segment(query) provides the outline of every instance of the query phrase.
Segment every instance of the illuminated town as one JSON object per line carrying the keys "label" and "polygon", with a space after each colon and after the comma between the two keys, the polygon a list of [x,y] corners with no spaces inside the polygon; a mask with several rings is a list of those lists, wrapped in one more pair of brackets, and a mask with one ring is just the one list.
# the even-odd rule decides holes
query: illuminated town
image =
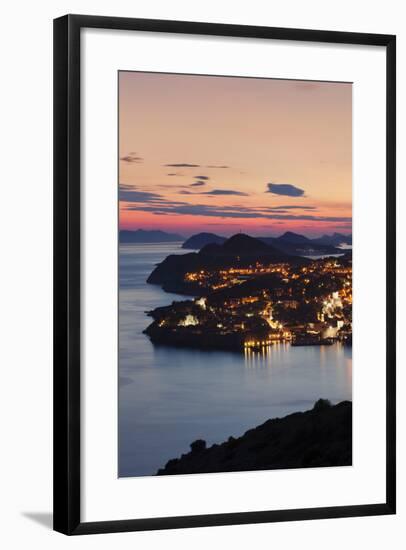
{"label": "illuminated town", "polygon": [[174,303],[170,306],[158,308],[148,314],[155,320],[145,331],[153,343],[183,347],[194,347],[206,349],[223,349],[255,352],[279,342],[288,342],[292,345],[329,345],[337,341],[350,345],[352,341],[352,264],[351,255],[347,254],[340,258],[333,257],[315,260],[307,260],[306,265],[288,261],[277,263],[266,263],[258,261],[250,265],[215,269],[203,269],[185,272],[183,279],[185,286],[191,285],[197,298]]}

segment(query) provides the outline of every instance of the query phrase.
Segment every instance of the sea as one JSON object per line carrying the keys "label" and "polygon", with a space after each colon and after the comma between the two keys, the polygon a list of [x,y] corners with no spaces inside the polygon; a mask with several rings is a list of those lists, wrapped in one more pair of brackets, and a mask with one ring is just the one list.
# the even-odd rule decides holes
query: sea
{"label": "sea", "polygon": [[190,442],[203,438],[209,445],[225,441],[231,436],[237,437],[269,419],[312,408],[318,398],[327,398],[333,403],[352,399],[352,348],[337,343],[331,346],[292,347],[289,343],[275,344],[263,353],[215,351],[204,351],[154,346],[143,332],[152,320],[146,312],[160,306],[191,298],[165,292],[158,286],[147,284],[146,280],[156,265],[170,254],[184,254],[180,243],[158,244],[120,244],[119,256],[119,408],[118,477],[152,476],[170,460],[190,451]]}

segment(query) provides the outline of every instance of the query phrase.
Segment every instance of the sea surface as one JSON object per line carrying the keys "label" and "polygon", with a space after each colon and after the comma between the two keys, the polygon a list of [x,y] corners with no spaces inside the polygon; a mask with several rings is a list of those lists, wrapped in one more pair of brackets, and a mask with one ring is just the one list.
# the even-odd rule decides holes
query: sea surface
{"label": "sea surface", "polygon": [[189,298],[163,292],[159,286],[146,284],[146,280],[156,264],[170,254],[183,254],[181,243],[120,245],[119,336],[119,477],[153,475],[169,460],[189,451],[190,442],[200,438],[206,440],[209,445],[222,442],[232,435],[237,436],[271,418],[311,408],[319,397],[330,399],[333,403],[352,398],[352,351],[338,343],[331,346],[291,347],[288,343],[274,345],[265,353],[239,353],[215,351],[210,352],[153,346],[142,332],[152,320],[145,312],[159,306],[167,305],[175,301]]}

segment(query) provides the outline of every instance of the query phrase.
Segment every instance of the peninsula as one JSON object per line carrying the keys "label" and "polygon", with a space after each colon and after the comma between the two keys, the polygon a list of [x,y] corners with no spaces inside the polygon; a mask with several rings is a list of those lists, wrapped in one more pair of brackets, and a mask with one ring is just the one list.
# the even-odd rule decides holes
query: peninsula
{"label": "peninsula", "polygon": [[170,306],[160,307],[148,312],[153,321],[144,331],[155,345],[196,348],[207,350],[216,349],[255,352],[281,341],[290,341],[294,345],[328,345],[337,340],[350,344],[352,332],[352,265],[351,252],[340,257],[311,260],[285,254],[257,239],[239,233],[221,244],[206,245],[200,252],[169,256],[155,268],[148,279],[149,284],[161,284],[164,290],[192,296],[190,300],[174,301]]}

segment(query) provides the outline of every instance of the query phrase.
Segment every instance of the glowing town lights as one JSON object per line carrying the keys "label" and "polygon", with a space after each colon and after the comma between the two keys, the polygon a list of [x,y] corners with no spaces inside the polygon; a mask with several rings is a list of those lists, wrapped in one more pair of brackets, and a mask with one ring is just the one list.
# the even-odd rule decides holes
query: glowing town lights
{"label": "glowing town lights", "polygon": [[196,299],[196,304],[202,308],[204,310],[206,310],[206,298],[203,297],[197,300]]}
{"label": "glowing town lights", "polygon": [[[315,340],[326,338],[343,342],[352,335],[352,316],[351,312],[352,296],[352,268],[350,263],[340,263],[324,259],[311,262],[306,267],[280,263],[274,264],[260,261],[219,269],[214,268],[200,269],[184,274],[184,282],[190,284],[191,295],[197,294],[193,302],[175,303],[169,312],[159,315],[156,325],[162,328],[162,332],[176,331],[176,327],[191,327],[188,331],[179,331],[181,338],[195,337],[204,339],[212,333],[229,345],[231,341],[249,353],[261,352],[269,346],[294,341],[310,329],[309,336]],[[229,294],[228,289],[234,289]]]}
{"label": "glowing town lights", "polygon": [[190,314],[186,315],[185,319],[181,320],[178,324],[178,326],[185,326],[183,327],[190,326],[195,326],[199,324],[199,320],[194,316]]}

